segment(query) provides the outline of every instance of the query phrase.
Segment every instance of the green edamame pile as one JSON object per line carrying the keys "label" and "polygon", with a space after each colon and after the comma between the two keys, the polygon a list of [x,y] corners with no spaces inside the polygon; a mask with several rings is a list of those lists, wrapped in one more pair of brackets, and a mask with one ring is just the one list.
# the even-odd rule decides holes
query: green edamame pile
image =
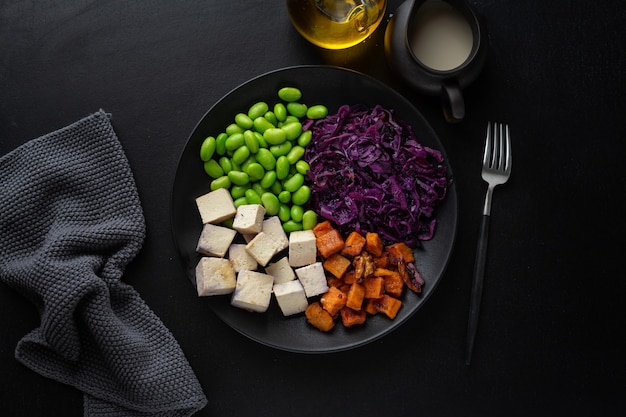
{"label": "green edamame pile", "polygon": [[250,106],[246,112],[237,113],[232,122],[220,133],[215,136],[208,136],[203,142],[200,149],[200,157],[204,164],[204,170],[212,179],[210,186],[212,191],[223,187],[230,191],[236,207],[246,204],[262,204],[269,216],[277,215],[281,220],[285,231],[310,230],[317,224],[317,216],[314,211],[305,207],[310,198],[311,191],[304,179],[310,166],[302,159],[306,146],[312,141],[312,132],[303,129],[301,119],[320,119],[328,115],[328,109],[323,105],[308,106],[301,102],[302,94],[298,88],[288,86],[278,90],[277,94],[279,99],[272,107],[263,100]]}

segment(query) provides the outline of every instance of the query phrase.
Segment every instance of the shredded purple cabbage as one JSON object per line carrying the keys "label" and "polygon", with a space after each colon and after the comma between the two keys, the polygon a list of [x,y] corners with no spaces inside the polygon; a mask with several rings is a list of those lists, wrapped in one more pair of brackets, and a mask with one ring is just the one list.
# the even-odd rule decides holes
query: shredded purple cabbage
{"label": "shredded purple cabbage", "polygon": [[370,109],[362,105],[343,105],[335,114],[316,121],[310,121],[302,127],[312,131],[313,139],[306,149],[304,159],[311,165],[307,180],[312,190],[311,204],[318,215],[333,222],[342,234],[346,235],[353,230],[363,233],[376,231],[385,243],[403,242],[412,247],[418,247],[422,241],[431,239],[434,233],[436,221],[433,215],[436,203],[445,197],[448,185],[447,172],[441,152],[421,145],[410,127],[404,122],[394,116],[393,111],[378,105]]}

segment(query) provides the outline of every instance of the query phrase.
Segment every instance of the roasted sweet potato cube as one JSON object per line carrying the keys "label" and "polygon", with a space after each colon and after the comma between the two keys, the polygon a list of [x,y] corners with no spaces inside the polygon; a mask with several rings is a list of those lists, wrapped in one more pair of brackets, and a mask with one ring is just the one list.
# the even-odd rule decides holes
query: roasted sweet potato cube
{"label": "roasted sweet potato cube", "polygon": [[335,277],[333,276],[328,276],[327,279],[327,283],[329,287],[336,287],[338,288],[345,284],[343,280]]}
{"label": "roasted sweet potato cube", "polygon": [[387,252],[383,252],[381,256],[375,257],[373,259],[374,263],[377,268],[387,268],[390,264]]}
{"label": "roasted sweet potato cube", "polygon": [[362,306],[364,298],[365,292],[365,288],[361,285],[356,282],[352,284],[348,292],[348,296],[346,306],[354,310],[360,310]]}
{"label": "roasted sweet potato cube", "polygon": [[383,243],[378,233],[372,232],[367,232],[365,237],[366,241],[365,249],[371,254],[375,257],[381,257],[383,250]]}
{"label": "roasted sweet potato cube", "polygon": [[363,286],[365,290],[365,298],[371,299],[375,299],[380,298],[384,294],[385,282],[382,277],[369,276],[363,280]]}
{"label": "roasted sweet potato cube", "polygon": [[329,312],[323,309],[319,302],[315,301],[309,305],[305,311],[305,315],[309,323],[320,330],[325,332],[330,331],[334,327],[335,323],[333,318]]}
{"label": "roasted sweet potato cube", "polygon": [[381,298],[374,301],[374,305],[375,305],[379,312],[383,313],[391,319],[395,318],[402,304],[400,300],[389,295],[385,294]]}
{"label": "roasted sweet potato cube", "polygon": [[345,241],[344,247],[341,253],[344,255],[353,257],[359,255],[363,250],[365,246],[366,240],[359,232],[353,231],[348,236]]}
{"label": "roasted sweet potato cube", "polygon": [[366,313],[373,315],[379,313],[378,309],[375,303],[377,299],[366,299],[363,309]]}
{"label": "roasted sweet potato cube", "polygon": [[351,283],[350,285],[344,283],[343,285],[338,288],[347,296],[347,295],[351,287]]}
{"label": "roasted sweet potato cube", "polygon": [[385,293],[391,296],[399,298],[402,294],[404,286],[404,282],[399,273],[395,272],[388,275],[383,276],[384,282],[384,289]]}
{"label": "roasted sweet potato cube", "polygon": [[316,236],[316,242],[317,248],[320,254],[324,258],[329,258],[332,254],[340,252],[344,246],[344,241],[340,234],[336,229],[332,229],[323,234]]}
{"label": "roasted sweet potato cube", "polygon": [[337,252],[323,261],[323,266],[325,270],[326,270],[336,277],[340,279],[351,265],[351,261]]}
{"label": "roasted sweet potato cube", "polygon": [[334,229],[330,221],[326,220],[322,222],[317,224],[312,230],[315,236],[317,237],[322,235]]}
{"label": "roasted sweet potato cube", "polygon": [[354,325],[363,324],[366,320],[367,313],[364,310],[360,311],[356,311],[348,307],[345,307],[340,310],[340,315],[342,320],[342,324],[346,327],[350,327]]}
{"label": "roasted sweet potato cube", "polygon": [[347,299],[347,295],[342,292],[342,291],[335,287],[330,287],[328,291],[321,296],[320,301],[321,306],[327,311],[334,317],[338,314],[341,309],[346,305]]}
{"label": "roasted sweet potato cube", "polygon": [[398,260],[403,259],[407,263],[414,262],[415,260],[412,249],[403,242],[399,242],[388,246],[386,248],[392,258],[395,259],[396,264]]}
{"label": "roasted sweet potato cube", "polygon": [[343,280],[345,284],[351,284],[355,282],[356,282],[356,275],[354,270],[353,269],[351,270],[346,271],[343,276]]}

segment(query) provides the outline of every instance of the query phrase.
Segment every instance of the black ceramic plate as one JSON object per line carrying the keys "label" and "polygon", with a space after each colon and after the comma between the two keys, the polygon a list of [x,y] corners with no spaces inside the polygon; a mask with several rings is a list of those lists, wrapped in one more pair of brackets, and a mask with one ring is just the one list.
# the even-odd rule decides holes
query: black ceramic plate
{"label": "black ceramic plate", "polygon": [[[333,113],[340,105],[361,103],[370,106],[378,104],[394,109],[395,113],[411,125],[420,141],[425,145],[444,151],[441,143],[423,116],[402,96],[382,83],[365,75],[340,68],[325,66],[297,66],[273,71],[248,81],[227,94],[208,111],[193,131],[181,155],[173,186],[171,204],[171,216],[173,236],[188,278],[195,283],[194,270],[199,258],[195,251],[202,225],[195,203],[195,198],[209,191],[209,182],[199,158],[199,149],[206,136],[219,134],[233,119],[235,114],[262,100],[272,105],[278,100],[276,93],[282,86],[297,86],[303,93],[302,102],[309,104],[325,104]],[[453,183],[446,198],[436,211],[438,222],[435,237],[418,249],[416,265],[427,283],[419,296],[407,289],[403,297],[403,305],[395,319],[391,320],[382,315],[370,316],[364,325],[345,329],[339,322],[331,332],[323,333],[309,325],[303,314],[284,318],[274,298],[266,314],[252,313],[230,306],[228,295],[198,298],[197,303],[207,303],[224,322],[242,334],[265,345],[293,352],[322,353],[351,349],[376,340],[406,322],[427,300],[441,280],[453,247],[457,222],[457,196]]]}

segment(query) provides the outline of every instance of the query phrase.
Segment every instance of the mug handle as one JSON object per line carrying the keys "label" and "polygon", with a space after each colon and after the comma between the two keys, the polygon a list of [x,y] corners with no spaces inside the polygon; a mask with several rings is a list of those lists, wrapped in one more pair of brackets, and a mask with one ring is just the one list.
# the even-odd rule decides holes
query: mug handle
{"label": "mug handle", "polygon": [[447,122],[452,123],[457,123],[463,120],[465,113],[465,108],[464,101],[459,84],[455,81],[447,81],[442,84],[442,103],[444,116]]}

